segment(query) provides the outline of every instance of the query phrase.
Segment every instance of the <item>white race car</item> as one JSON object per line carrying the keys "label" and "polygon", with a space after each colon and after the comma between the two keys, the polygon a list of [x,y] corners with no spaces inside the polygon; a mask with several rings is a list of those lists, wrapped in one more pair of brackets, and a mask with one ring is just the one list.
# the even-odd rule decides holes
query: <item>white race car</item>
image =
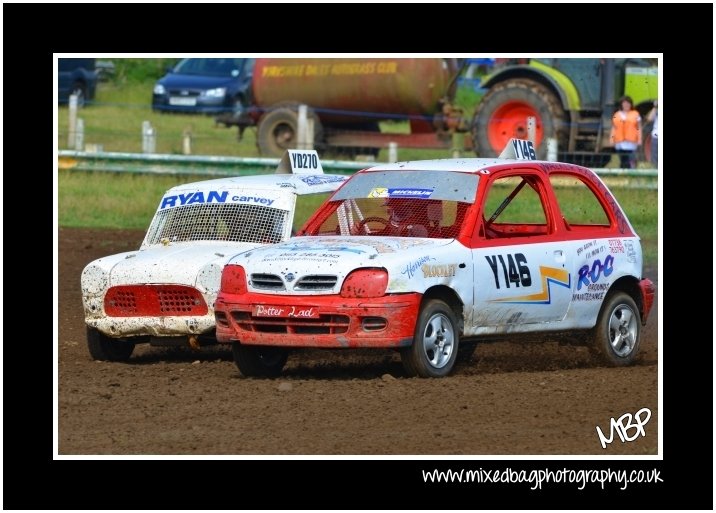
{"label": "white race car", "polygon": [[[349,177],[324,173],[314,153],[290,150],[291,160],[284,158],[276,174],[217,179],[185,184],[171,188],[163,196],[143,242],[138,250],[100,258],[88,264],[82,272],[81,283],[89,352],[95,360],[126,361],[137,343],[148,342],[157,345],[188,344],[195,348],[215,341],[213,309],[223,267],[228,258],[242,251],[286,240],[291,236],[297,197],[308,195],[334,192]],[[310,165],[297,169],[292,166],[303,154]],[[285,174],[289,168],[295,174]]]}
{"label": "white race car", "polygon": [[611,365],[631,364],[638,353],[641,325],[645,323],[654,298],[654,284],[642,276],[641,242],[619,204],[598,176],[588,169],[576,165],[535,161],[533,147],[528,141],[512,140],[499,159],[451,159],[378,165],[354,174],[309,220],[297,238],[235,256],[225,268],[215,307],[218,341],[232,344],[235,362],[242,373],[257,376],[276,375],[281,371],[290,348],[311,347],[334,348],[374,347],[399,349],[407,374],[425,377],[443,377],[453,369],[460,344],[467,348],[484,335],[583,330]]}

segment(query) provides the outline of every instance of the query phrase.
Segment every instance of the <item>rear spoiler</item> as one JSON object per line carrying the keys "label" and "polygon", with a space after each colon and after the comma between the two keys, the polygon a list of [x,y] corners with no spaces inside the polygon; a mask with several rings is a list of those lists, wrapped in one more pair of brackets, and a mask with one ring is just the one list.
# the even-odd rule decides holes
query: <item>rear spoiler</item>
{"label": "rear spoiler", "polygon": [[281,159],[275,173],[278,174],[310,174],[308,175],[324,174],[321,163],[316,150],[287,150]]}

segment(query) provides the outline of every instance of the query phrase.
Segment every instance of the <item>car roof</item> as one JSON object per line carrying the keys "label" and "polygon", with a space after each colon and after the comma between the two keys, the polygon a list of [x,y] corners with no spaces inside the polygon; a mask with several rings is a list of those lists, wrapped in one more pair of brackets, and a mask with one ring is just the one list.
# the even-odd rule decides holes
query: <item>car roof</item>
{"label": "car roof", "polygon": [[441,171],[464,172],[477,172],[482,169],[498,165],[531,163],[550,164],[554,164],[554,162],[549,162],[532,160],[489,158],[453,158],[449,159],[419,160],[399,162],[388,164],[382,164],[368,168],[363,171]]}
{"label": "car roof", "polygon": [[326,174],[301,175],[295,174],[267,174],[263,175],[254,175],[223,178],[187,183],[170,188],[165,194],[174,193],[185,191],[210,190],[214,191],[228,189],[252,189],[287,191],[300,195],[333,192],[350,177],[344,175]]}

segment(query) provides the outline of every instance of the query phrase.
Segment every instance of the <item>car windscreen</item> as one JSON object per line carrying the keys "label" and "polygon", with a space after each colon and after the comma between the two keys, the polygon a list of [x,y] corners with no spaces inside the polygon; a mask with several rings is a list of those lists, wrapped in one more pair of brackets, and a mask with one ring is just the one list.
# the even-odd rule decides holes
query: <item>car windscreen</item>
{"label": "car windscreen", "polygon": [[182,61],[174,68],[174,72],[180,74],[211,76],[238,76],[243,59],[225,58],[190,58]]}
{"label": "car windscreen", "polygon": [[475,174],[469,173],[438,171],[414,171],[407,170],[399,172],[391,171],[380,171],[360,173],[351,178],[336,194],[332,199],[339,200],[367,198],[407,198],[445,200],[473,203],[475,199],[479,177]]}
{"label": "car windscreen", "polygon": [[240,203],[224,204],[209,204],[203,203],[179,206],[158,211],[151,224],[145,240],[145,245],[175,242],[196,241],[224,241],[268,244],[280,242],[284,236],[289,215],[288,211],[267,206]]}
{"label": "car windscreen", "polygon": [[320,223],[309,228],[305,235],[380,236],[435,238],[456,238],[462,228],[466,213],[475,199],[479,176],[467,173],[422,171],[401,173],[377,171],[358,174],[349,180],[331,199],[329,211]]}

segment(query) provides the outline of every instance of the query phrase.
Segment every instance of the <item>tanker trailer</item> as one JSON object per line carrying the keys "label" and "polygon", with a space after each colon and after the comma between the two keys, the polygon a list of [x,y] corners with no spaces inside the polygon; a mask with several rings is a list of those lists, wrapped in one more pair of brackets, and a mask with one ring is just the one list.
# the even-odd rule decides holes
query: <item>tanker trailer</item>
{"label": "tanker trailer", "polygon": [[[314,144],[317,149],[345,151],[364,147],[373,154],[393,140],[401,147],[452,148],[452,133],[468,130],[461,111],[452,105],[455,96],[458,68],[456,59],[350,58],[339,59],[321,58],[308,59],[281,58],[252,60],[253,66],[245,66],[245,72],[253,74],[250,88],[240,100],[234,113],[217,118],[217,122],[239,126],[239,139],[247,127],[257,126],[257,143],[262,156],[280,156],[288,149],[297,147],[298,105],[308,105],[308,117],[313,119]],[[410,134],[380,133],[379,122],[386,120],[409,120]]]}

